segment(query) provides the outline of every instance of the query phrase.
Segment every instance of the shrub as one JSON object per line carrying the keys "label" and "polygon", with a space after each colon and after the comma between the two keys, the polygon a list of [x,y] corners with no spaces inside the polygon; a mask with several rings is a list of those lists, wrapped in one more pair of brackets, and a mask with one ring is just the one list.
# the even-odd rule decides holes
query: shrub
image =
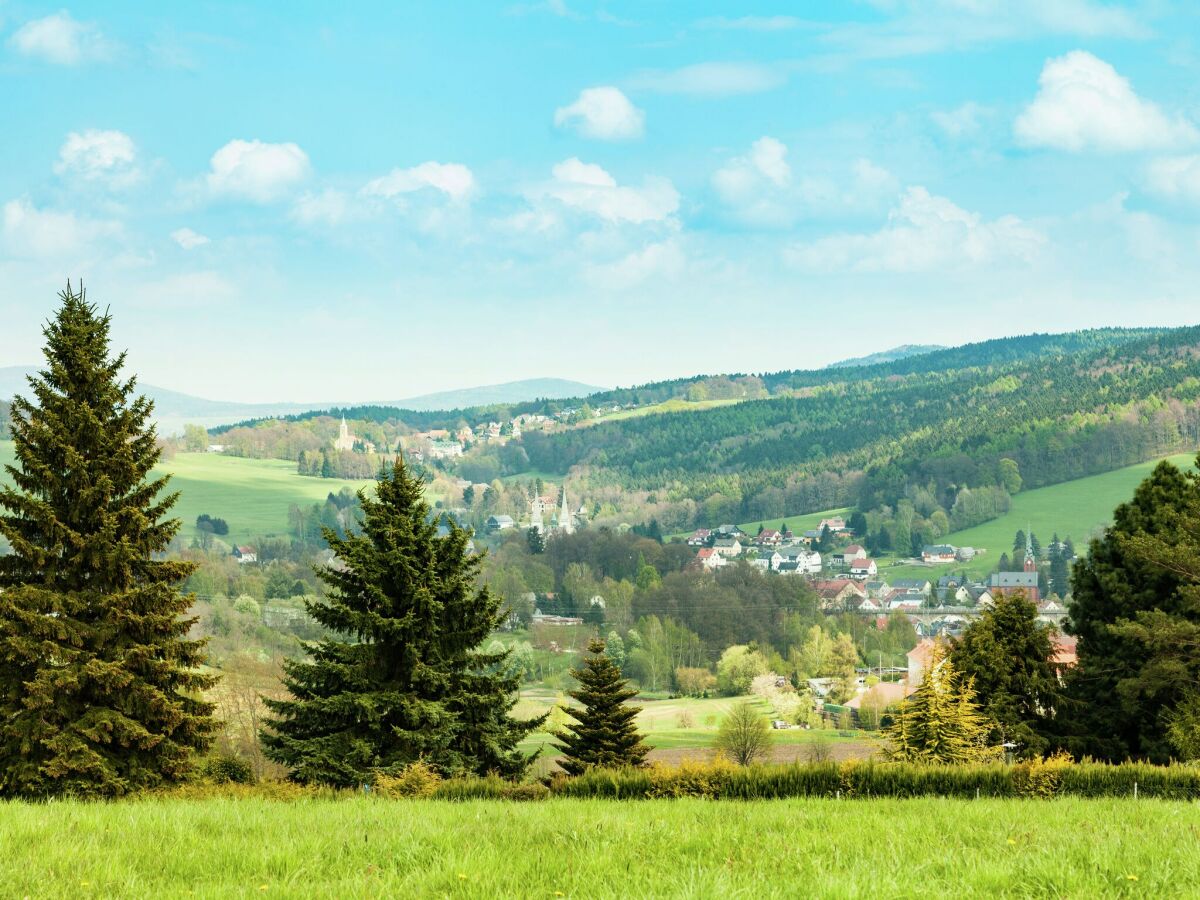
{"label": "shrub", "polygon": [[1047,758],[1038,757],[1016,764],[1012,771],[1015,791],[1020,795],[1034,797],[1053,797],[1060,793],[1063,773],[1073,765],[1072,757],[1062,751]]}
{"label": "shrub", "polygon": [[374,790],[381,796],[388,799],[426,797],[433,797],[442,781],[440,775],[423,760],[418,760],[393,773],[378,773],[374,780]]}
{"label": "shrub", "polygon": [[677,766],[656,765],[651,767],[649,796],[655,798],[706,797],[716,799],[723,795],[730,779],[738,767],[720,754],[711,763],[685,761]]}
{"label": "shrub", "polygon": [[256,780],[252,765],[247,761],[235,755],[226,753],[215,753],[203,759],[198,768],[198,774],[204,779],[215,784],[233,783],[238,784],[254,784]]}

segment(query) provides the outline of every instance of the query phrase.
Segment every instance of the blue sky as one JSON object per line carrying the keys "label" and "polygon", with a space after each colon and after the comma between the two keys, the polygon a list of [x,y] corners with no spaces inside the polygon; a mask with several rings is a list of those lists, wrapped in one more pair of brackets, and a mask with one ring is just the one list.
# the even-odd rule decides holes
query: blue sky
{"label": "blue sky", "polygon": [[207,396],[243,400],[390,399],[442,389],[552,374],[609,386],[703,372],[798,369],[907,342],[959,343],[1004,334],[1115,324],[1200,322],[1200,15],[1190,3],[1002,0],[879,0],[857,3],[608,2],[267,4],[73,3],[66,8],[0,0],[0,365],[36,361],[42,323],[67,277],[85,279],[92,299],[114,311],[116,339],[146,381]]}

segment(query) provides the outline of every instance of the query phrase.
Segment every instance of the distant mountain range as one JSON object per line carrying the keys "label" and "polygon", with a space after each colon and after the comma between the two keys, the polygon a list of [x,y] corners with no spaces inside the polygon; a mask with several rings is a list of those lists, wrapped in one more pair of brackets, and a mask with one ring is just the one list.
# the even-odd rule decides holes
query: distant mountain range
{"label": "distant mountain range", "polygon": [[948,349],[941,345],[918,345],[906,344],[887,350],[864,356],[840,361],[829,364],[826,368],[839,368],[862,367],[883,364]]}
{"label": "distant mountain range", "polygon": [[[348,403],[324,402],[298,403],[246,403],[202,398],[143,382],[138,386],[155,402],[155,415],[161,433],[178,432],[186,422],[208,427],[251,419],[295,414],[352,405]],[[518,403],[540,399],[557,399],[590,395],[604,388],[559,378],[537,378],[433,393],[397,400],[381,401],[377,405],[424,411],[486,406],[496,404]],[[28,394],[27,376],[37,370],[31,366],[0,367],[0,400],[10,400],[13,394]]]}

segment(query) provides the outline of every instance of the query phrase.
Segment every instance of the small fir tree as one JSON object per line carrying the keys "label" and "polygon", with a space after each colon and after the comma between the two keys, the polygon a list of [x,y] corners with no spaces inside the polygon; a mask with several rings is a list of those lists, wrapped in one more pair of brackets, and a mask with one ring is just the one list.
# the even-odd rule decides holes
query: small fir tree
{"label": "small fir tree", "polygon": [[609,657],[604,640],[594,639],[588,645],[588,654],[581,668],[573,670],[571,674],[580,684],[579,688],[570,692],[570,696],[582,704],[582,710],[569,710],[574,722],[555,735],[562,744],[563,755],[558,763],[568,775],[576,776],[592,768],[605,768],[642,765],[649,749],[642,741],[634,720],[641,708],[626,704],[638,693],[628,687],[617,664]]}
{"label": "small fir tree", "polygon": [[11,554],[0,558],[0,795],[38,797],[65,795],[111,797],[180,780],[187,776],[194,753],[208,747],[213,730],[212,706],[200,696],[214,681],[197,671],[204,661],[203,642],[188,640],[190,598],[180,594],[179,584],[194,570],[191,563],[161,559],[180,522],[166,517],[179,495],[162,493],[168,477],[150,477],[159,456],[149,400],[135,394],[135,379],[120,380],[125,356],[109,357],[110,320],[68,285],[54,319],[44,327],[46,368],[28,379],[33,398],[15,398],[11,407],[16,464],[6,468],[12,486],[0,489],[0,531],[11,546]]}
{"label": "small fir tree", "polygon": [[487,653],[478,649],[508,616],[499,597],[476,585],[482,558],[466,554],[471,533],[450,522],[449,533],[440,539],[423,496],[424,485],[399,459],[379,477],[374,499],[360,493],[363,532],[342,537],[329,528],[323,532],[337,562],[317,572],[329,589],[327,598],[306,604],[312,617],[336,635],[313,646],[310,660],[285,663],[285,683],[292,698],[266,702],[274,715],[263,741],[268,757],[288,767],[294,780],[354,787],[422,760],[443,775],[495,773],[517,778],[534,758],[518,752],[517,743],[546,719],[512,720],[521,675],[505,664],[510,651]]}
{"label": "small fir tree", "polygon": [[978,762],[997,756],[997,750],[988,746],[987,736],[992,724],[979,711],[972,681],[959,676],[941,641],[935,644],[921,683],[913,697],[901,704],[885,734],[888,740],[887,753],[890,759],[916,762],[957,763]]}

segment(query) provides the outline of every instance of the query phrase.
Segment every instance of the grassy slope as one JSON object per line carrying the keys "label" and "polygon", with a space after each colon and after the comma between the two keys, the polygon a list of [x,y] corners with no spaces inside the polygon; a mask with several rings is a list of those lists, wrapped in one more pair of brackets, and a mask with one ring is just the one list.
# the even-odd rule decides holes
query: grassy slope
{"label": "grassy slope", "polygon": [[691,401],[681,398],[674,398],[662,402],[601,415],[581,424],[587,426],[599,423],[623,420],[664,413],[686,412],[704,410],[744,402],[744,398],[732,398]]}
{"label": "grassy slope", "polygon": [[[818,512],[787,516],[772,517],[768,519],[742,523],[735,523],[744,532],[752,537],[756,535],[760,526],[770,529],[779,529],[785,522],[794,533],[800,534],[805,531],[815,529],[822,519],[837,517],[848,517],[852,511],[850,508],[838,508]],[[670,536],[685,538],[691,534],[690,531]],[[712,523],[712,528],[726,523]]]}
{"label": "grassy slope", "polygon": [[[226,519],[232,530],[227,540],[237,542],[259,537],[287,533],[287,508],[293,503],[302,505],[323,502],[329,492],[338,492],[344,485],[356,489],[373,483],[369,481],[348,481],[302,477],[297,474],[295,464],[287,461],[245,459],[212,454],[180,453],[160,467],[174,475],[170,487],[182,493],[174,512],[183,520],[185,537],[193,534],[195,517],[203,513]],[[12,461],[13,444],[0,441],[0,464]]]}
{"label": "grassy slope", "polygon": [[[1015,533],[1030,526],[1043,544],[1048,543],[1056,531],[1062,539],[1071,536],[1079,553],[1085,552],[1087,540],[1093,532],[1110,522],[1114,508],[1131,497],[1138,484],[1148,476],[1157,463],[1148,462],[1118,470],[1061,484],[1020,493],[1013,498],[1011,511],[1003,517],[973,528],[951,534],[946,539],[950,544],[988,549],[988,553],[969,563],[927,567],[883,567],[882,572],[887,578],[925,576],[964,569],[971,573],[982,574],[993,570],[1001,554],[1011,551]],[[1182,454],[1168,459],[1181,468],[1191,467],[1195,459],[1194,455]]]}
{"label": "grassy slope", "polygon": [[1152,800],[796,800],[759,802],[554,800],[541,803],[386,801],[361,796],[300,801],[159,799],[113,804],[6,804],[3,810],[5,839],[0,844],[0,896],[399,897],[794,897],[1181,896],[1200,883],[1200,859],[1190,838],[1200,829],[1200,806]]}

